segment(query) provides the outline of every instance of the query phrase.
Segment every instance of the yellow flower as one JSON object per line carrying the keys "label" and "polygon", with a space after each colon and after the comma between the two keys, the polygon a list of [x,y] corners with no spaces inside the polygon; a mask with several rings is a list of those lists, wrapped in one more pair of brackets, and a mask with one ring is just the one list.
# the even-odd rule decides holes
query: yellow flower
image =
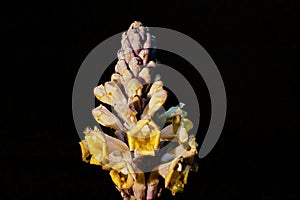
{"label": "yellow flower", "polygon": [[110,173],[111,178],[114,183],[118,188],[118,189],[123,190],[130,189],[132,186],[134,182],[133,176],[130,174],[125,175],[121,173],[116,170],[111,170]]}
{"label": "yellow flower", "polygon": [[165,179],[165,187],[171,190],[172,194],[174,195],[178,192],[182,192],[184,188],[184,185],[187,184],[187,180],[189,172],[189,171],[193,169],[191,165],[194,165],[194,160],[193,162],[194,157],[197,153],[196,144],[195,138],[190,138],[188,143],[191,148],[187,150],[181,145],[180,145],[168,153],[175,156],[172,158],[174,159],[169,162],[162,164],[158,167],[159,174]]}
{"label": "yellow flower", "polygon": [[[86,162],[90,162],[90,164],[101,165],[105,169],[109,170],[112,169],[117,170],[121,170],[125,173],[133,172],[133,168],[129,166],[131,161],[131,155],[128,147],[125,143],[118,139],[112,137],[103,133],[96,127],[94,127],[94,130],[87,128],[84,133],[85,133],[85,139],[80,142],[82,153],[82,159]],[[88,160],[89,155],[92,157]]]}
{"label": "yellow flower", "polygon": [[104,83],[104,87],[102,84],[98,86],[94,89],[94,94],[96,97],[98,99],[104,103],[108,104],[113,106],[117,104],[126,104],[127,102],[127,101],[124,95],[119,87],[116,82],[112,81],[111,81]]}
{"label": "yellow flower", "polygon": [[130,150],[131,151],[136,150],[136,153],[142,155],[149,155],[154,156],[155,154],[154,150],[158,149],[160,140],[160,132],[157,126],[152,120],[148,119],[144,120],[142,119],[137,122],[129,131],[127,131],[128,142]]}
{"label": "yellow flower", "polygon": [[[195,137],[187,134],[193,127],[193,123],[186,118],[187,114],[183,109],[184,103],[179,103],[179,105],[170,108],[156,119],[152,119],[156,112],[161,109],[167,99],[168,95],[158,73],[152,78],[150,71],[156,67],[156,63],[152,59],[152,52],[151,48],[155,46],[155,37],[150,34],[148,28],[143,26],[140,22],[134,22],[130,27],[128,31],[122,34],[121,47],[117,54],[119,60],[115,66],[115,72],[111,75],[110,80],[94,88],[94,95],[100,101],[113,107],[114,114],[102,105],[92,110],[92,114],[95,119],[100,125],[114,129],[114,137],[105,134],[96,127],[94,129],[86,128],[84,132],[84,140],[79,142],[82,154],[82,160],[88,163],[101,166],[103,170],[108,170],[112,180],[124,199],[130,200],[145,199],[156,199],[160,194],[162,188],[159,183],[161,176],[165,179],[164,184],[174,195],[178,192],[182,192],[187,183],[189,171],[197,169],[195,167],[194,157],[197,153]],[[160,120],[169,124],[161,130],[153,120]],[[160,141],[169,141],[171,148],[165,148],[166,152],[160,151],[159,146],[167,143]],[[152,171],[145,176],[144,167],[150,163],[155,165],[151,166]],[[150,158],[149,162],[145,160]],[[156,158],[158,162],[156,166]],[[177,145],[175,148],[173,144]]]}
{"label": "yellow flower", "polygon": [[165,102],[167,98],[167,92],[163,89],[163,85],[162,81],[157,81],[153,83],[148,94],[147,94],[150,99],[150,100],[148,104],[145,108],[141,116],[142,120],[143,119],[151,118],[154,114],[154,113],[160,109]]}
{"label": "yellow flower", "polygon": [[102,125],[105,126],[113,128],[116,130],[120,130],[119,129],[123,130],[123,126],[119,119],[106,108],[105,106],[101,105],[96,108],[92,110],[92,113],[96,121]]}

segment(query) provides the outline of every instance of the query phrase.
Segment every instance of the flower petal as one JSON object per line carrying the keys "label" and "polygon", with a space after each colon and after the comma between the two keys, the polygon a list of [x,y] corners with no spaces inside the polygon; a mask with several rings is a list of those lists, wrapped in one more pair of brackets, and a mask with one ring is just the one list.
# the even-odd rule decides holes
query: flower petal
{"label": "flower petal", "polygon": [[143,85],[138,81],[139,80],[135,78],[133,79],[132,79],[128,82],[127,87],[127,94],[130,99],[130,97],[132,98],[137,95],[140,96],[142,95],[142,91]]}
{"label": "flower petal", "polygon": [[183,143],[183,142],[187,142],[188,140],[188,134],[185,128],[181,126],[179,126],[177,132],[179,140],[179,141]]}
{"label": "flower petal", "polygon": [[161,81],[155,81],[152,85],[147,95],[150,97],[155,93],[159,91],[163,90],[163,82]]}
{"label": "flower petal", "polygon": [[[124,58],[122,59],[120,59],[115,66],[115,72],[116,72],[122,76],[125,72],[127,69],[127,65],[125,61],[124,62]],[[124,53],[123,51],[120,52]],[[123,54],[122,54],[123,56],[125,55]]]}
{"label": "flower petal", "polygon": [[126,105],[120,104],[119,104],[114,107],[114,108],[119,117],[129,125],[130,127],[134,125],[136,122],[137,121],[136,116],[137,113],[128,106],[130,105],[124,104]]}
{"label": "flower petal", "polygon": [[148,61],[149,51],[149,49],[143,49],[139,52],[139,56],[143,61],[143,65],[146,65]]}
{"label": "flower petal", "polygon": [[189,132],[193,127],[193,125],[192,121],[188,120],[190,119],[184,118],[182,120],[184,124],[184,126],[187,132]]}
{"label": "flower petal", "polygon": [[107,96],[106,93],[104,86],[102,84],[94,88],[94,94],[98,100],[102,101],[102,102],[107,104],[112,105],[112,102],[111,97]]}
{"label": "flower petal", "polygon": [[137,150],[134,152],[140,155],[147,155],[154,156],[155,154],[154,149],[158,149],[160,140],[160,132],[157,126],[154,122],[149,119],[145,120],[142,119],[137,122],[129,131],[127,131],[128,144],[129,144],[130,151]]}
{"label": "flower petal", "polygon": [[125,175],[124,176],[121,172],[120,174],[117,170],[112,170],[110,171],[110,175],[112,179],[112,180],[119,189],[122,190],[130,189],[133,186],[134,182],[133,178],[131,174]]}
{"label": "flower petal", "polygon": [[151,78],[150,69],[148,67],[144,67],[140,72],[138,76],[144,80],[146,84],[149,84],[151,82]]}
{"label": "flower petal", "polygon": [[[83,154],[82,155],[85,160],[88,155],[91,155],[90,164],[102,165],[103,169],[109,170],[112,169],[121,170],[126,167],[128,172],[133,172],[131,167],[128,167],[128,162],[131,162],[131,154],[127,145],[122,141],[110,136],[105,134],[96,127],[95,126],[94,130],[89,129],[85,131],[85,140],[81,141],[80,144],[81,145]],[[88,154],[86,153],[88,149]]]}
{"label": "flower petal", "polygon": [[119,119],[106,108],[105,106],[101,105],[96,108],[92,110],[92,113],[96,121],[102,125],[105,126],[113,128],[117,130],[121,129],[122,131],[123,127]]}
{"label": "flower petal", "polygon": [[155,113],[155,112],[159,110],[165,102],[167,98],[167,92],[164,90],[160,90],[160,91],[153,93],[150,100],[148,104],[145,108],[141,116],[142,120],[143,119],[151,118]]}
{"label": "flower petal", "polygon": [[139,58],[137,57],[135,57],[131,59],[129,63],[129,67],[131,71],[135,77],[138,77],[138,75],[141,69],[141,65],[139,63],[141,62]]}
{"label": "flower petal", "polygon": [[112,105],[121,104],[126,104],[127,102],[127,100],[119,87],[115,82],[111,81],[107,82],[104,85],[107,96],[111,98],[112,102],[111,106]]}
{"label": "flower petal", "polygon": [[176,134],[174,134],[173,129],[173,125],[171,124],[167,126],[161,130],[161,140],[164,141],[169,141],[173,140],[176,136]]}
{"label": "flower petal", "polygon": [[89,162],[89,160],[87,159],[90,154],[88,148],[87,142],[84,140],[83,140],[79,142],[81,148],[82,156],[82,160],[86,162]]}
{"label": "flower petal", "polygon": [[89,152],[92,156],[90,162],[92,164],[102,165],[101,164],[101,163],[107,156],[107,150],[106,139],[103,132],[102,132],[95,128],[94,131],[88,132],[90,133],[85,136],[85,139]]}

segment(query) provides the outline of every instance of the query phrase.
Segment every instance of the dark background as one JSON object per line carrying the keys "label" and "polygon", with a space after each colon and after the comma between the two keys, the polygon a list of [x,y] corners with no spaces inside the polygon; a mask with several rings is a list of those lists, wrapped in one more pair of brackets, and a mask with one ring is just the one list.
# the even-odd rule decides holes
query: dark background
{"label": "dark background", "polygon": [[200,0],[198,1],[173,1],[168,3],[163,1],[115,2],[104,3],[100,1],[60,3],[46,2],[32,3],[28,2],[20,3],[15,2],[1,7],[2,33],[2,63],[0,160],[1,199],[20,199],[36,197],[44,199],[70,199],[74,198],[87,199],[120,199],[120,195],[114,187],[107,172],[98,167],[82,162],[78,136],[72,118],[72,89],[76,74],[82,62],[91,50],[105,39],[121,31],[125,31],[134,20],[142,21],[144,25],[170,28],[185,33],[200,43],[212,57],[219,69],[224,81],[227,93],[228,107],[226,123],[220,139],[211,153],[203,159],[199,160],[199,172],[190,175],[184,193],[173,197],[166,191],[163,199],[263,199],[300,199],[297,161],[299,157],[296,123],[300,120],[297,112],[299,97],[299,90],[296,69],[299,65],[299,34],[298,25],[299,1],[265,0],[255,2],[245,0],[219,1]]}

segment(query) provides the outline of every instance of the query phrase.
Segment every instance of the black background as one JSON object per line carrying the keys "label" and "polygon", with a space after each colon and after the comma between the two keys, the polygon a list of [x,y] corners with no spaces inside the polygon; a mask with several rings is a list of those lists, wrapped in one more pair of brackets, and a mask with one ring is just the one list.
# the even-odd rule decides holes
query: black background
{"label": "black background", "polygon": [[297,113],[299,97],[299,90],[296,69],[299,65],[299,21],[297,17],[299,10],[299,1],[268,0],[258,1],[235,0],[229,1],[202,0],[198,1],[173,1],[168,3],[164,1],[111,2],[105,3],[100,1],[88,2],[75,1],[67,3],[42,2],[36,3],[27,2],[1,6],[2,24],[2,62],[0,160],[1,199],[20,199],[36,197],[44,199],[69,199],[73,198],[100,199],[120,199],[120,195],[114,187],[107,172],[98,167],[82,162],[78,136],[72,119],[72,89],[77,71],[88,53],[103,40],[127,28],[135,20],[142,21],[144,25],[170,28],[185,33],[201,44],[212,57],[219,69],[224,81],[227,93],[228,107],[226,123],[220,139],[211,153],[203,159],[199,160],[199,171],[190,176],[184,192],[173,197],[166,191],[163,199],[263,199],[300,199],[297,159],[299,159],[296,123],[300,120]]}

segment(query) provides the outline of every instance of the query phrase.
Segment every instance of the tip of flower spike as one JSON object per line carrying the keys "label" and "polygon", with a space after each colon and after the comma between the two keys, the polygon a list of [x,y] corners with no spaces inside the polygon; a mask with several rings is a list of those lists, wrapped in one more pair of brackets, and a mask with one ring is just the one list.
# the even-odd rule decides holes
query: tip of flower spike
{"label": "tip of flower spike", "polygon": [[130,25],[129,29],[132,29],[137,28],[143,25],[142,24],[142,23],[138,21],[135,21]]}

